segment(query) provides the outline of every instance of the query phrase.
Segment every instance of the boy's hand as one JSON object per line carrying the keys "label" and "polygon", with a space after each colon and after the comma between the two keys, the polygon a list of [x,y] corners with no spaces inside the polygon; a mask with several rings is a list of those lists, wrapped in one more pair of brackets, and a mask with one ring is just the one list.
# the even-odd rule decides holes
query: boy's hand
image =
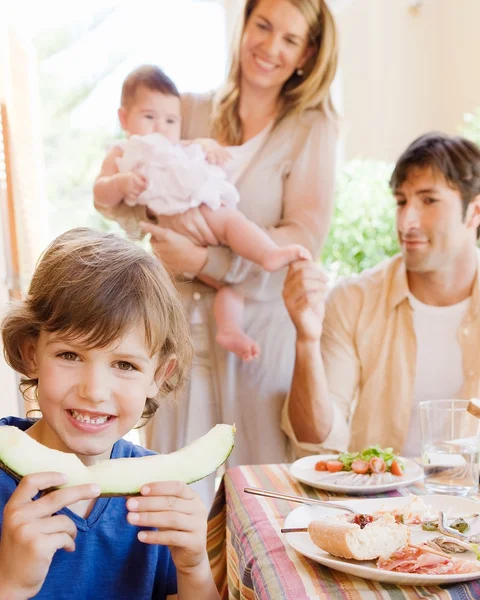
{"label": "boy's hand", "polygon": [[128,512],[127,519],[131,524],[140,527],[154,527],[159,531],[140,531],[138,535],[139,540],[148,544],[157,544],[169,546],[173,560],[178,572],[189,577],[195,577],[198,572],[204,572],[208,559],[206,547],[207,527],[207,509],[197,494],[184,483],[172,481],[152,483],[148,484],[141,489],[141,496],[127,499],[127,506]]}
{"label": "boy's hand", "polygon": [[118,175],[123,198],[127,203],[134,204],[141,193],[142,193],[147,189],[148,183],[147,179],[143,176],[134,172],[128,172],[126,173],[122,173]]}
{"label": "boy's hand", "polygon": [[207,138],[200,138],[193,141],[193,143],[199,143],[206,156],[206,159],[208,163],[222,167],[232,158],[230,154],[227,149],[217,142],[216,140]]}
{"label": "boy's hand", "polygon": [[20,597],[31,598],[39,592],[47,575],[51,562],[56,551],[62,548],[70,552],[75,550],[76,527],[72,520],[65,515],[55,515],[59,510],[82,500],[94,499],[100,495],[100,489],[94,485],[84,485],[56,490],[36,500],[32,500],[40,491],[62,485],[67,481],[67,477],[59,473],[50,472],[28,475],[23,478],[5,506],[0,546],[0,585],[1,597]]}

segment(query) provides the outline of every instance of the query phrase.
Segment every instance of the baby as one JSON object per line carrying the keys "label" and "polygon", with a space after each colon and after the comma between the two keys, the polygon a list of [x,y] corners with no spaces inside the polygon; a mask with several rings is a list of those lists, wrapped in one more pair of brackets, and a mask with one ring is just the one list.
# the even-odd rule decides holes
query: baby
{"label": "baby", "polygon": [[[158,67],[146,65],[138,68],[128,75],[122,87],[121,106],[118,112],[120,123],[127,136],[127,140],[114,145],[106,157],[94,184],[95,205],[109,209],[123,202],[129,205],[146,204],[149,217],[182,213],[192,207],[199,206],[203,216],[219,243],[228,246],[237,254],[261,266],[268,271],[276,271],[299,259],[310,258],[309,252],[298,244],[278,247],[264,231],[235,208],[239,194],[220,166],[229,158],[228,150],[213,140],[204,139],[191,142],[181,142],[181,105],[179,93],[173,82]],[[214,310],[217,326],[217,343],[246,361],[259,357],[260,347],[242,331],[244,303],[242,296],[230,286],[221,286],[216,295]]]}

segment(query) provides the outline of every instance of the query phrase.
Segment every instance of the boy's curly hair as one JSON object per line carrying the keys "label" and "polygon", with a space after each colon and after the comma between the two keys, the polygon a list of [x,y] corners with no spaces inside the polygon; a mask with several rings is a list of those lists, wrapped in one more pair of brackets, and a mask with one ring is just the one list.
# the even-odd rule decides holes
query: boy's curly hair
{"label": "boy's curly hair", "polygon": [[178,389],[184,383],[193,353],[188,325],[179,296],[169,276],[159,260],[125,238],[87,228],[77,228],[66,232],[55,239],[42,255],[38,263],[25,299],[13,303],[2,321],[2,337],[6,362],[22,376],[20,388],[25,399],[31,391],[36,392],[38,379],[28,377],[29,369],[23,350],[27,341],[37,339],[41,331],[54,332],[72,339],[79,339],[90,347],[106,347],[140,323],[144,328],[146,343],[153,355],[159,353],[159,370],[174,356],[176,367],[170,377],[164,381],[157,398],[147,398],[142,418],[149,419],[158,408],[158,398]]}

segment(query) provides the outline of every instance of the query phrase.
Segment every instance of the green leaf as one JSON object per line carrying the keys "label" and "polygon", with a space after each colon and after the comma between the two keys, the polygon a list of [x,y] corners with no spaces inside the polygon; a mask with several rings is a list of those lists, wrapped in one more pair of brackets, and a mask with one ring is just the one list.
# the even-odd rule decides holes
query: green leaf
{"label": "green leaf", "polygon": [[394,165],[384,162],[368,160],[352,160],[344,165],[338,175],[334,215],[331,228],[325,244],[321,259],[325,267],[337,276],[347,275],[360,272],[366,268],[372,267],[384,259],[393,255],[399,251],[395,226],[395,204],[388,183]]}

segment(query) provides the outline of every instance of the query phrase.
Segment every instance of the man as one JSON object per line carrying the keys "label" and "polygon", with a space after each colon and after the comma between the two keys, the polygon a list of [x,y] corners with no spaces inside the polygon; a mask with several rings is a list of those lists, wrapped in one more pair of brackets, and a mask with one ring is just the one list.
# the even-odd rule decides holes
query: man
{"label": "man", "polygon": [[414,140],[397,162],[390,183],[397,205],[396,223],[401,250],[400,254],[357,276],[341,280],[327,295],[327,277],[313,262],[298,261],[291,266],[284,286],[284,300],[297,331],[295,368],[290,394],[283,411],[282,427],[293,443],[297,454],[316,453],[322,450],[358,450],[370,444],[389,446],[406,455],[418,455],[420,451],[418,403],[423,400],[446,398],[467,398],[480,396],[480,305],[479,252],[476,244],[480,218],[480,148],[463,138],[431,133]]}

